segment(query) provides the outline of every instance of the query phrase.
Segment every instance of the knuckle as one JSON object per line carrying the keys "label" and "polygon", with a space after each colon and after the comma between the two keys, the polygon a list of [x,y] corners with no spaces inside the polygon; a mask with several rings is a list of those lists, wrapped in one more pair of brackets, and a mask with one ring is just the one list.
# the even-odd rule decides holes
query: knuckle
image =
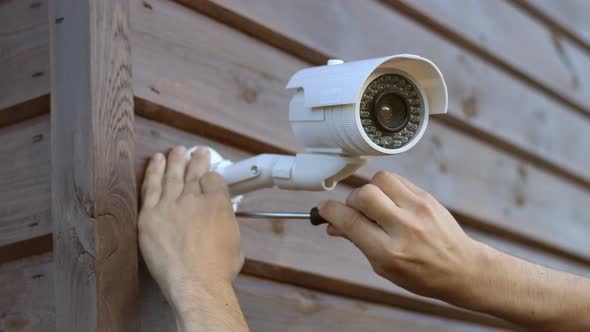
{"label": "knuckle", "polygon": [[345,232],[349,232],[354,231],[355,228],[361,223],[363,218],[360,214],[361,213],[353,213],[343,224],[344,228],[343,226]]}
{"label": "knuckle", "polygon": [[223,177],[218,173],[213,171],[207,171],[203,176],[203,178],[207,181],[215,181],[215,182],[219,181],[223,181]]}
{"label": "knuckle", "polygon": [[419,191],[418,195],[422,198],[428,201],[430,201],[434,200],[434,197],[429,193],[423,190]]}
{"label": "knuckle", "polygon": [[370,202],[374,200],[378,194],[380,190],[378,187],[372,184],[366,184],[360,188],[355,196],[356,200],[362,205],[365,205]]}
{"label": "knuckle", "polygon": [[218,205],[226,205],[226,204],[228,201],[228,196],[223,192],[217,191],[219,192],[216,192],[212,193],[212,198],[214,202]]}
{"label": "knuckle", "polygon": [[393,174],[383,170],[380,170],[374,175],[371,181],[371,183],[381,183],[385,181],[386,181],[392,177],[393,177]]}
{"label": "knuckle", "polygon": [[176,174],[166,174],[163,179],[164,183],[171,184],[178,184],[183,183],[183,179],[179,176]]}
{"label": "knuckle", "polygon": [[339,204],[335,201],[326,201],[322,207],[321,211],[324,212],[326,216],[328,216],[332,215],[332,214],[338,205]]}
{"label": "knuckle", "polygon": [[427,238],[427,233],[425,227],[420,223],[412,223],[407,225],[407,229],[409,229],[414,236],[415,237],[419,239],[423,239]]}
{"label": "knuckle", "polygon": [[387,246],[384,251],[385,252],[384,256],[388,262],[395,262],[399,260],[400,260],[401,252],[396,248],[390,245],[391,246]]}
{"label": "knuckle", "polygon": [[339,206],[337,202],[332,200],[329,200],[324,203],[319,212],[321,216],[329,220],[331,219],[331,218],[334,214],[335,209]]}
{"label": "knuckle", "polygon": [[184,192],[177,198],[175,202],[181,206],[191,206],[195,204],[195,200],[200,198],[201,196],[202,195],[193,191],[187,191],[185,192]]}
{"label": "knuckle", "polygon": [[433,215],[434,210],[431,202],[430,202],[426,200],[421,200],[416,203],[416,212],[418,215],[425,216],[429,216]]}

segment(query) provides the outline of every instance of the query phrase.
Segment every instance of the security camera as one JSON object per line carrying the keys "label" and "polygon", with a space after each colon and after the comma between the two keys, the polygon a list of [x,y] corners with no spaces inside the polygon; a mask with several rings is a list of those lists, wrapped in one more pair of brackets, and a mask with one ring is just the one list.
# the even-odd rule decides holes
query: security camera
{"label": "security camera", "polygon": [[289,120],[294,134],[306,148],[306,153],[299,153],[294,156],[263,154],[232,164],[214,167],[228,182],[232,196],[267,187],[275,187],[294,190],[330,190],[341,180],[351,175],[367,162],[362,156],[375,155],[392,155],[407,151],[417,143],[423,135],[431,114],[442,114],[447,112],[447,89],[442,75],[436,65],[427,59],[414,55],[397,55],[345,63],[340,60],[329,60],[327,65],[303,69],[296,73],[287,84],[287,88],[296,90],[289,105]]}
{"label": "security camera", "polygon": [[290,79],[287,88],[297,89],[291,101],[289,118],[294,133],[310,152],[346,155],[350,156],[365,155],[389,155],[404,152],[414,146],[421,138],[427,126],[429,115],[447,113],[447,89],[441,73],[431,61],[415,55],[398,55],[387,57],[344,63],[339,60],[330,60],[328,65],[304,69],[298,72]]}

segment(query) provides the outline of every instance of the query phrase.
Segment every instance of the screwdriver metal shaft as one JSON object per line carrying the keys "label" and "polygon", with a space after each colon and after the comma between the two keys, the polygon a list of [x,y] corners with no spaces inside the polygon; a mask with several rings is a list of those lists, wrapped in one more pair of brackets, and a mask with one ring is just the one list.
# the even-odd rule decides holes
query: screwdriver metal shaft
{"label": "screwdriver metal shaft", "polygon": [[328,222],[320,216],[317,207],[313,207],[309,213],[293,212],[266,212],[244,211],[236,211],[235,215],[238,217],[249,218],[262,218],[285,219],[305,219],[309,220],[314,225],[318,225],[323,224]]}
{"label": "screwdriver metal shaft", "polygon": [[310,219],[310,213],[290,212],[264,212],[242,211],[237,211],[235,215],[239,217],[254,218],[274,218],[297,219]]}

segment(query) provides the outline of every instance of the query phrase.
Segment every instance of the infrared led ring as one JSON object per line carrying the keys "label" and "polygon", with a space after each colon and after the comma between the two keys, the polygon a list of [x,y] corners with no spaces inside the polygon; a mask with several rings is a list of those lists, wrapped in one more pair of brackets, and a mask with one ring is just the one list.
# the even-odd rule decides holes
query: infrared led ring
{"label": "infrared led ring", "polygon": [[400,74],[386,74],[379,76],[369,83],[362,96],[360,106],[360,114],[362,127],[369,138],[376,144],[384,148],[400,148],[409,142],[411,137],[415,135],[420,127],[421,113],[424,107],[424,102],[420,93],[415,84]]}

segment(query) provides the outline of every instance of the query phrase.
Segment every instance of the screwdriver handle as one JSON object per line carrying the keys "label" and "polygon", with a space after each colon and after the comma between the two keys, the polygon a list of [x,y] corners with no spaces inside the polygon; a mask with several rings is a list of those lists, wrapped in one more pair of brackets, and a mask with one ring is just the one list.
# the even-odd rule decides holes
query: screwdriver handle
{"label": "screwdriver handle", "polygon": [[328,221],[321,217],[319,213],[318,207],[313,207],[310,211],[310,221],[312,225],[317,226],[323,224],[328,223]]}

